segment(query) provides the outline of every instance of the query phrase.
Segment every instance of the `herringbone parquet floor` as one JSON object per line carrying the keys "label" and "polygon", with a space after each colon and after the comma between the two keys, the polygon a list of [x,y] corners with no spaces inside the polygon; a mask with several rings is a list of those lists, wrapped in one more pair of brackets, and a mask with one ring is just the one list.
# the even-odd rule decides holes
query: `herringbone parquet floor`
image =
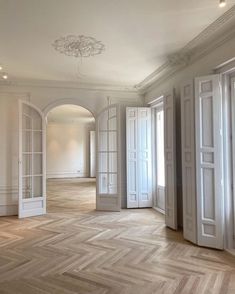
{"label": "herringbone parquet floor", "polygon": [[230,294],[235,293],[235,259],[228,253],[196,247],[183,240],[182,234],[165,228],[163,216],[150,209],[130,210],[124,210],[119,213],[107,213],[95,211],[95,182],[88,180],[57,180],[49,181],[48,188],[48,215],[20,220],[15,217],[5,217],[0,219],[0,293],[31,294],[53,293],[58,294],[84,293],[99,294],[128,294],[173,293],[183,294],[190,293],[207,294],[211,293]]}

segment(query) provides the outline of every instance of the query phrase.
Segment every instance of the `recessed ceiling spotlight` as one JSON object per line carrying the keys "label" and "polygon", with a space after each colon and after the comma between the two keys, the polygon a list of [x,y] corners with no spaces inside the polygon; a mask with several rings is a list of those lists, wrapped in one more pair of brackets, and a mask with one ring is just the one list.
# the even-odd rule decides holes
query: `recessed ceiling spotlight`
{"label": "recessed ceiling spotlight", "polygon": [[3,68],[2,65],[0,65],[0,72]]}
{"label": "recessed ceiling spotlight", "polygon": [[2,76],[3,79],[6,80],[8,79],[8,74],[7,73],[3,73]]}
{"label": "recessed ceiling spotlight", "polygon": [[219,4],[219,8],[220,7],[222,8],[226,6],[226,0],[220,0]]}

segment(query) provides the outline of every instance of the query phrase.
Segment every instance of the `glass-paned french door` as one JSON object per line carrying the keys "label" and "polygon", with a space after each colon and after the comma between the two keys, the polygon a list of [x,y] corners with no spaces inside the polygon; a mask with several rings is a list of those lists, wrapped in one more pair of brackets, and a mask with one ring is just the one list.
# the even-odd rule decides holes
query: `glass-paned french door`
{"label": "glass-paned french door", "polygon": [[119,125],[120,121],[120,110],[118,105],[111,105],[102,111],[99,115],[97,121],[97,132],[96,130],[97,138],[97,199],[96,204],[97,210],[105,210],[118,211],[121,209],[120,180],[120,150],[119,135],[120,129]]}
{"label": "glass-paned french door", "polygon": [[30,103],[23,101],[19,101],[19,209],[18,213],[20,218],[44,214],[46,211],[46,186],[45,182],[46,178],[45,173],[45,123],[43,115],[39,109]]}

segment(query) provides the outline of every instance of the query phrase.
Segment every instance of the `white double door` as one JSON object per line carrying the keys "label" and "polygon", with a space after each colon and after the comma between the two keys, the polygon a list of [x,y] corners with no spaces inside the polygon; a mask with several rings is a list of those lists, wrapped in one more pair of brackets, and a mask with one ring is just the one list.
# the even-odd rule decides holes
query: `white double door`
{"label": "white double door", "polygon": [[[45,118],[41,110],[31,103],[24,101],[19,101],[19,193],[18,214],[19,218],[41,215],[46,213],[46,127]],[[119,211],[121,208],[121,189],[120,164],[121,160],[120,155],[120,110],[118,105],[111,105],[102,111],[97,118],[97,138],[96,142],[97,172],[96,208],[99,210],[108,210]]]}
{"label": "white double door", "polygon": [[126,112],[126,127],[127,159],[127,208],[135,208],[152,207],[152,187],[151,142],[151,109],[146,107],[127,107]]}

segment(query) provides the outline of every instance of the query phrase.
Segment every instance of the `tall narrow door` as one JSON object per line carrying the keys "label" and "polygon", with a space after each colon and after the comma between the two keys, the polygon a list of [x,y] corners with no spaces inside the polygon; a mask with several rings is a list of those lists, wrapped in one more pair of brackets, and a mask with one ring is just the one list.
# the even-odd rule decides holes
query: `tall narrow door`
{"label": "tall narrow door", "polygon": [[175,130],[176,132],[175,125],[176,121],[175,120],[175,99],[173,91],[165,95],[164,96],[164,124],[165,158],[165,194],[166,198],[165,207],[165,217],[166,225],[171,228],[177,230],[177,196],[176,173],[176,151]]}
{"label": "tall narrow door", "polygon": [[197,220],[196,216],[197,212],[196,197],[196,173],[195,150],[195,111],[194,90],[194,86],[193,81],[182,83],[181,88],[181,135],[182,157],[182,178],[183,206],[183,226],[184,238],[194,243],[197,243]]}
{"label": "tall narrow door", "polygon": [[41,215],[46,213],[46,190],[45,145],[45,121],[42,112],[35,106],[27,102],[19,101],[19,207],[18,212],[19,218]]}
{"label": "tall narrow door", "polygon": [[138,155],[137,160],[138,158],[138,181],[139,183],[138,188],[138,196],[139,194],[138,200],[140,208],[147,207],[153,207],[152,198],[152,175],[151,152],[151,108],[147,107],[138,107],[138,133],[137,137],[138,143],[138,149],[137,151]]}
{"label": "tall narrow door", "polygon": [[126,138],[127,166],[127,208],[135,208],[152,207],[152,178],[151,155],[151,109],[147,107],[127,107],[126,112]]}
{"label": "tall narrow door", "polygon": [[195,114],[196,144],[196,167],[197,171],[196,175],[197,181],[197,206],[198,240],[198,245],[221,249],[223,248],[224,231],[224,215],[223,211],[224,207],[223,178],[223,164],[222,141],[222,98],[219,75],[213,75],[209,76],[201,77],[195,79]]}
{"label": "tall narrow door", "polygon": [[97,210],[120,211],[121,207],[121,184],[120,177],[121,179],[120,170],[120,128],[120,109],[118,105],[111,105],[102,111],[99,115],[97,119],[97,129],[96,133],[97,141],[97,177],[96,206]]}
{"label": "tall narrow door", "polygon": [[163,105],[161,105],[154,108],[154,132],[155,130],[154,142],[153,146],[155,154],[154,158],[155,160],[155,173],[154,171],[155,177],[155,199],[154,204],[155,208],[159,210],[161,213],[165,213],[165,161],[164,156],[165,158],[164,151],[164,114]]}
{"label": "tall narrow door", "polygon": [[90,131],[90,177],[96,177],[96,147],[95,140],[96,142],[95,137],[95,131]]}

